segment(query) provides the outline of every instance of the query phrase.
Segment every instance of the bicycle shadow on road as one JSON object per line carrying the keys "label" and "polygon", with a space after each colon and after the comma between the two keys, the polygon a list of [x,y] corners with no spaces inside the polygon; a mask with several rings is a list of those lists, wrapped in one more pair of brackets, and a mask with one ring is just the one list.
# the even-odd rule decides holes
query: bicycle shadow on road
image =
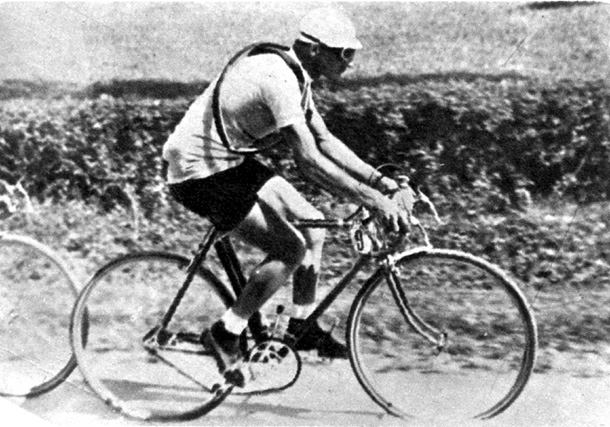
{"label": "bicycle shadow on road", "polygon": [[[296,404],[277,403],[282,399],[276,395],[273,402],[254,402],[250,399],[260,399],[260,397],[254,397],[250,398],[244,397],[236,399],[236,397],[230,397],[222,404],[221,409],[225,409],[234,413],[233,417],[242,419],[246,419],[251,414],[257,414],[257,417],[264,418],[269,415],[278,416],[290,420],[294,423],[298,419],[302,420],[325,419],[333,415],[338,416],[345,415],[355,419],[362,416],[369,417],[377,417],[381,418],[383,415],[380,411],[354,410],[340,407],[340,405],[333,410],[329,409],[310,409],[306,407],[307,401],[303,400],[303,407]],[[209,416],[214,417],[214,412]]]}

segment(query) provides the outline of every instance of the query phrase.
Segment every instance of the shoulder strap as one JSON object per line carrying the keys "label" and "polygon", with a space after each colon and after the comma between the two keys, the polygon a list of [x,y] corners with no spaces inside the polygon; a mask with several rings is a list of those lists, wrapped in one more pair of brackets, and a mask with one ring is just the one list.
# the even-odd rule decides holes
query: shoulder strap
{"label": "shoulder strap", "polygon": [[253,49],[248,54],[248,56],[253,56],[258,54],[271,53],[276,54],[282,58],[293,72],[297,78],[301,92],[304,90],[305,80],[301,66],[295,61],[293,57],[288,54],[290,48],[278,44],[270,43],[260,43],[253,45]]}
{"label": "shoulder strap", "polygon": [[[236,148],[232,146],[226,133],[220,107],[220,89],[225,76],[227,72],[240,58],[260,54],[270,53],[279,55],[286,63],[297,77],[301,94],[305,89],[305,78],[302,70],[299,64],[288,54],[289,48],[278,44],[272,43],[265,42],[261,43],[256,43],[249,45],[242,49],[230,59],[218,78],[216,85],[213,91],[212,101],[213,117],[221,141],[228,150],[235,153],[244,154],[250,154],[260,151],[262,147],[250,148]],[[311,116],[311,112],[307,110],[306,115],[308,121]]]}

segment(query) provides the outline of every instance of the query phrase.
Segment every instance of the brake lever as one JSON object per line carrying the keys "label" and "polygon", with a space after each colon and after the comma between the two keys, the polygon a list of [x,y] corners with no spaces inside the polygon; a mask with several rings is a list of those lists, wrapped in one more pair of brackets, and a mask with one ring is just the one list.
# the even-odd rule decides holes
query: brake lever
{"label": "brake lever", "polygon": [[427,195],[425,195],[418,187],[417,192],[417,196],[419,200],[426,204],[429,208],[438,224],[443,224],[443,223],[434,205]]}
{"label": "brake lever", "polygon": [[411,212],[412,208],[416,201],[420,201],[427,205],[438,224],[442,224],[442,221],[433,203],[426,194],[424,194],[418,186],[417,189],[413,189],[410,185],[410,180],[408,176],[404,175],[399,175],[396,179],[397,183],[399,184],[399,188],[392,193],[392,195],[395,194],[403,189],[410,188],[414,197],[412,205],[409,210],[409,216],[412,217]]}

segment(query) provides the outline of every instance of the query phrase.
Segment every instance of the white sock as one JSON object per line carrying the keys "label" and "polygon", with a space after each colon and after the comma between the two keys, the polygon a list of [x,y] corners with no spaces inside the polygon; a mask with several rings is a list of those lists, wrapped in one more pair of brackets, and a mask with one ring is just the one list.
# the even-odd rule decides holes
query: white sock
{"label": "white sock", "polygon": [[293,313],[292,317],[298,319],[305,319],[311,315],[315,309],[316,308],[316,304],[314,303],[310,303],[312,304],[300,305],[294,304],[293,309]]}
{"label": "white sock", "polygon": [[224,324],[226,330],[231,333],[236,335],[240,335],[248,325],[248,319],[245,319],[235,314],[233,310],[229,308],[221,318]]}

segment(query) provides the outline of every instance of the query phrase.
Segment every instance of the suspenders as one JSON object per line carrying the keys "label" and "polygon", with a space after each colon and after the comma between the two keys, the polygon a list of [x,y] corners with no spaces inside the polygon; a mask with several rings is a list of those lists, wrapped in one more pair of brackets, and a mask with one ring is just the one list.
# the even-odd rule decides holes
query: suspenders
{"label": "suspenders", "polygon": [[[221,141],[226,148],[231,152],[241,154],[252,154],[262,150],[268,147],[244,147],[238,148],[233,146],[226,133],[220,105],[220,90],[224,79],[228,71],[240,58],[269,53],[276,54],[281,57],[295,74],[297,78],[302,95],[306,97],[305,88],[305,79],[303,71],[298,63],[288,54],[289,48],[278,44],[270,43],[256,43],[245,47],[231,58],[221,73],[214,88],[212,98],[212,105],[214,122]],[[311,117],[311,111],[308,107],[305,112],[308,122]]]}

